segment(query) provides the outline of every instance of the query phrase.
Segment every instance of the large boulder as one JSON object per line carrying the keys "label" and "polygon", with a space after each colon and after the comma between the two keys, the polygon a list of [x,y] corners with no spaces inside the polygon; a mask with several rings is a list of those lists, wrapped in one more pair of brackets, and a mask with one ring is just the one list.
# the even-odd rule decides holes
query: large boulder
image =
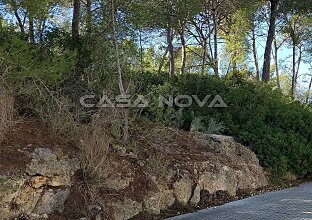
{"label": "large boulder", "polygon": [[49,149],[43,148],[37,148],[30,155],[31,159],[31,163],[27,164],[25,173],[23,175],[9,176],[0,176],[0,207],[1,219],[11,219],[20,216],[28,216],[32,219],[37,219],[47,218],[48,214],[55,212],[62,212],[64,208],[64,204],[70,192],[70,187],[72,184],[72,177],[79,168],[79,160],[76,158],[70,158],[67,156],[63,156],[59,157]]}

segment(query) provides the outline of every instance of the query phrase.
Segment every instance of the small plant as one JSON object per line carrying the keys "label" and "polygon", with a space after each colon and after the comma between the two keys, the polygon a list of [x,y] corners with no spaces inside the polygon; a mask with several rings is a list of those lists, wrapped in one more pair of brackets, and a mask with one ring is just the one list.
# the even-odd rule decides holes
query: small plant
{"label": "small plant", "polygon": [[203,122],[203,118],[201,117],[195,117],[195,119],[193,120],[191,124],[191,128],[190,131],[193,132],[204,132],[205,130],[205,126]]}
{"label": "small plant", "polygon": [[202,117],[195,117],[191,124],[191,132],[201,132],[209,134],[220,134],[224,131],[225,127],[223,123],[218,122],[214,119],[212,117],[209,121],[208,125],[205,125],[204,120],[203,122],[204,118]]}
{"label": "small plant", "polygon": [[220,134],[224,131],[225,127],[223,123],[222,122],[218,122],[214,119],[210,119],[209,123],[207,128],[205,128],[205,133],[212,134]]}

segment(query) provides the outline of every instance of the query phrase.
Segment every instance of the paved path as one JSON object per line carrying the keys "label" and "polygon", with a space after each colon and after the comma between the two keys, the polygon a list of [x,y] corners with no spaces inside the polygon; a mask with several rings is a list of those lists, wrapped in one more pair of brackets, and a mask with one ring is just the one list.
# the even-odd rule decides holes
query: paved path
{"label": "paved path", "polygon": [[293,188],[252,197],[242,200],[229,203],[225,205],[204,210],[194,213],[176,217],[167,220],[286,220],[290,219],[303,220],[312,220],[312,183],[309,183]]}

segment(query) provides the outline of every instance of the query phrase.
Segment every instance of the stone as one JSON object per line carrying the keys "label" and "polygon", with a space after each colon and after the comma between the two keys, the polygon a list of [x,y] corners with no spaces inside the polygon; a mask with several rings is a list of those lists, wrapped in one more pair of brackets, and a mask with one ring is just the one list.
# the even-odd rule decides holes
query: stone
{"label": "stone", "polygon": [[53,190],[49,190],[45,192],[37,204],[35,209],[34,212],[35,213],[40,215],[44,214],[51,213],[55,212],[62,213],[64,209],[64,206],[65,202],[69,195],[70,191],[67,189],[63,190],[59,189],[55,191]]}
{"label": "stone", "polygon": [[206,190],[210,193],[212,194],[218,191],[225,191],[229,193],[229,195],[234,196],[236,195],[237,188],[236,183],[235,173],[234,170],[228,167],[219,165],[214,168],[217,169],[213,172],[205,172],[201,175],[199,179],[199,183],[201,190]]}
{"label": "stone", "polygon": [[40,176],[52,178],[50,182],[52,186],[71,186],[71,178],[80,167],[79,159],[70,159],[64,155],[62,158],[58,158],[50,149],[38,148],[32,154],[33,158],[30,164],[26,166],[26,173],[30,176]]}
{"label": "stone", "polygon": [[199,185],[196,185],[195,190],[194,188],[193,194],[190,200],[190,205],[193,206],[197,206],[200,201],[201,197],[201,190]]}
{"label": "stone", "polygon": [[[24,175],[0,176],[0,207],[1,219],[11,219],[17,216],[24,214],[31,217],[31,219],[47,219],[44,217],[53,212],[62,212],[64,208],[64,204],[70,193],[69,188],[72,184],[71,179],[74,174],[79,168],[79,164],[78,159],[69,159],[68,156],[58,156],[49,149],[39,148],[29,155],[32,157],[31,163],[26,165],[26,171]],[[54,187],[62,187],[62,189],[54,189]]]}
{"label": "stone", "polygon": [[104,181],[103,186],[104,187],[108,189],[121,190],[125,189],[130,186],[130,183],[134,180],[130,177],[123,177],[119,176],[115,178],[108,178]]}
{"label": "stone", "polygon": [[160,201],[160,210],[165,210],[172,206],[173,204],[174,206],[175,201],[176,201],[173,190],[165,189],[167,190],[163,190],[161,194]]}
{"label": "stone", "polygon": [[175,197],[177,202],[183,205],[187,205],[192,195],[193,180],[187,175],[184,175],[182,178],[173,184],[174,192]]}
{"label": "stone", "polygon": [[151,192],[153,193],[149,193],[148,196],[144,199],[143,204],[144,211],[145,211],[152,214],[156,214],[156,215],[160,214],[161,209],[160,206],[161,196],[161,192]]}
{"label": "stone", "polygon": [[127,199],[123,201],[119,201],[111,202],[109,205],[110,209],[111,208],[113,220],[127,220],[132,218],[137,215],[143,211],[142,203],[137,202],[130,199]]}
{"label": "stone", "polygon": [[184,175],[182,178],[173,184],[173,188],[174,194],[176,198],[177,202],[183,205],[187,205],[187,204],[190,199],[192,195],[192,192],[193,182],[189,176],[188,175]]}

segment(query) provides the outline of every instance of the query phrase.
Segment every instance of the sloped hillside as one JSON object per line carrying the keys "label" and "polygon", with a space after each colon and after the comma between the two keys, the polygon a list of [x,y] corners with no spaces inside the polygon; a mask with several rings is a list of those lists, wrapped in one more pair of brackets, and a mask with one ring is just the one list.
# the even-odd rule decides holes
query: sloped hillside
{"label": "sloped hillside", "polygon": [[5,220],[15,217],[19,219],[75,219],[97,217],[96,219],[148,219],[177,208],[192,208],[208,206],[212,199],[222,195],[229,199],[234,197],[241,191],[248,191],[267,186],[268,181],[255,155],[252,151],[236,142],[230,137],[214,135],[197,134],[161,127],[147,121],[138,122],[133,128],[130,133],[132,141],[125,145],[111,144],[105,164],[105,172],[91,178],[86,176],[83,165],[86,161],[82,161],[83,156],[79,147],[65,141],[62,137],[51,134],[46,126],[36,119],[22,119],[17,122],[6,134],[1,144],[1,174],[0,197],[1,203],[0,212]]}

